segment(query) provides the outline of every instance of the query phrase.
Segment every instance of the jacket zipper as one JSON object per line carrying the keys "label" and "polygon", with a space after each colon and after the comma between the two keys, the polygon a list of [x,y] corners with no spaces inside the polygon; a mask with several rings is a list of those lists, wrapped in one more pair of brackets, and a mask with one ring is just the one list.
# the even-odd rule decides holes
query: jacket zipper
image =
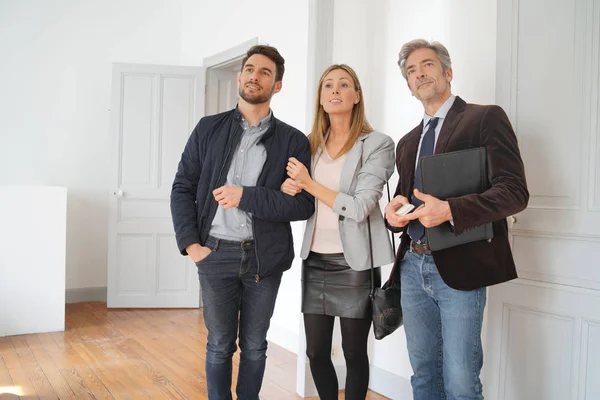
{"label": "jacket zipper", "polygon": [[[261,277],[260,276],[260,260],[258,252],[258,248],[257,237],[255,230],[256,221],[254,215],[252,217],[252,229],[254,240],[254,246],[257,263],[257,272],[255,276],[255,280],[256,284],[260,284]],[[266,158],[258,178],[257,183],[258,184],[263,176],[265,170],[265,166],[267,163],[269,156],[269,150],[265,144],[265,135],[259,141],[259,143],[263,143],[265,147],[266,154]],[[274,125],[266,132],[268,133],[271,129],[275,130]]]}
{"label": "jacket zipper", "polygon": [[[224,161],[222,165],[218,176],[217,183],[218,184],[220,183],[221,179],[224,169],[227,164],[228,158],[232,148],[232,138],[235,134],[235,133],[229,137],[227,142],[228,146],[227,145],[227,150]],[[231,131],[231,126],[230,129]]]}
{"label": "jacket zipper", "polygon": [[257,272],[255,276],[255,282],[257,285],[260,284],[260,279],[261,279],[259,274],[260,272],[260,258],[259,260],[257,241],[255,230],[255,219],[253,215],[252,220],[252,229],[254,240],[254,246],[255,254],[257,262]]}
{"label": "jacket zipper", "polygon": [[[254,245],[255,253],[257,261],[257,272],[255,276],[255,280],[256,284],[260,284],[260,260],[258,250],[257,236],[255,230],[256,221],[254,215],[252,217],[252,229],[254,240]],[[267,156],[264,164],[258,179],[257,181],[257,185],[258,183],[262,177],[265,169],[264,166],[267,162],[269,155],[267,150]],[[265,149],[266,151],[266,147],[265,145]]]}
{"label": "jacket zipper", "polygon": [[[222,178],[222,176],[224,169],[228,162],[228,158],[231,152],[232,146],[232,136],[230,136],[227,140],[227,148],[225,156],[219,172],[216,183],[216,187],[220,187]],[[208,223],[212,223],[212,219],[213,220],[216,213],[216,209],[218,208],[218,203],[217,206],[214,210],[210,212],[210,214],[206,220]],[[210,226],[209,226],[206,234],[208,234],[210,230]]]}

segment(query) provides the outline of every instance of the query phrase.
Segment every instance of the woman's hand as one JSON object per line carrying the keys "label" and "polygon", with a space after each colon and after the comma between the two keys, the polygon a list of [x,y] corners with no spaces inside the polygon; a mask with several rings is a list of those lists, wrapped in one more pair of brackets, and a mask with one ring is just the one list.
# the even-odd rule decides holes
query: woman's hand
{"label": "woman's hand", "polygon": [[284,193],[290,195],[290,196],[294,196],[301,192],[303,190],[302,189],[295,180],[291,179],[292,178],[287,178],[281,186],[280,190]]}
{"label": "woman's hand", "polygon": [[296,181],[297,185],[304,190],[306,186],[311,180],[309,173],[307,169],[304,164],[303,164],[295,158],[291,157],[289,161],[286,169],[289,177]]}

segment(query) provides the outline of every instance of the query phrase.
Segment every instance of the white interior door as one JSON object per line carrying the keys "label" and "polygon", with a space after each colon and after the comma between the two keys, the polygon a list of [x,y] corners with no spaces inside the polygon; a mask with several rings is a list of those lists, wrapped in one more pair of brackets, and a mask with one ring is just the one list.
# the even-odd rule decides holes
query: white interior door
{"label": "white interior door", "polygon": [[531,196],[528,209],[517,216],[511,231],[511,240],[520,280],[489,288],[484,391],[488,400],[551,400],[600,399],[600,236],[600,111],[599,102],[600,4],[594,0],[522,0],[518,1],[498,1],[497,100],[509,114],[518,136],[523,156]]}
{"label": "white interior door", "polygon": [[181,153],[190,134],[204,110],[205,68],[126,64],[113,64],[111,113],[111,134],[113,141],[110,205],[107,299],[108,307],[199,307],[199,285],[195,265],[186,257],[181,256],[177,247],[170,212],[170,190]]}

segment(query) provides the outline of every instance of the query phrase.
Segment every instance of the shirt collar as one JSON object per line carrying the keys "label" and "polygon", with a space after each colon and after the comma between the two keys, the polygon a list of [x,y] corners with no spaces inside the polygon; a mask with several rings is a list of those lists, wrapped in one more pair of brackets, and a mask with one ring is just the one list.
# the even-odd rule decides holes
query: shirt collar
{"label": "shirt collar", "polygon": [[[256,128],[259,130],[263,129],[266,125],[268,125],[272,116],[272,111],[273,110],[269,109],[269,114],[264,118],[256,125],[252,128]],[[242,117],[241,118],[241,124],[244,129],[248,129],[248,121]]]}
{"label": "shirt collar", "polygon": [[[423,122],[423,126],[426,127],[432,118],[438,118],[441,120],[445,119],[448,112],[452,106],[456,98],[452,93],[450,96],[442,105],[437,111],[433,117],[431,117],[424,113]],[[437,126],[441,126],[440,121],[439,121]]]}

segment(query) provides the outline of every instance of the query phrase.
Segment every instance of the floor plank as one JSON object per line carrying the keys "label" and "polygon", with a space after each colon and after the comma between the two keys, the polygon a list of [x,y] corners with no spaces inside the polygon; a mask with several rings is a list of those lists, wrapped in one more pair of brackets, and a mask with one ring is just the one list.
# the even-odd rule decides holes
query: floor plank
{"label": "floor plank", "polygon": [[[25,399],[67,399],[138,400],[142,399],[207,400],[206,380],[204,368],[207,334],[200,309],[107,309],[106,304],[99,301],[66,305],[66,330],[62,332],[6,337],[0,337],[0,400]],[[296,355],[271,343],[267,352],[268,359],[261,396],[261,400],[274,400],[301,399],[295,393]],[[234,374],[232,393],[235,388],[239,356],[239,350],[233,358]],[[383,396],[370,392],[367,400],[386,400]],[[344,394],[340,391],[340,399],[344,399]]]}
{"label": "floor plank", "polygon": [[32,355],[35,359],[41,371],[46,378],[53,391],[59,399],[73,399],[77,398],[75,394],[63,376],[48,352],[41,343],[38,335],[24,335],[25,340],[28,345]]}

